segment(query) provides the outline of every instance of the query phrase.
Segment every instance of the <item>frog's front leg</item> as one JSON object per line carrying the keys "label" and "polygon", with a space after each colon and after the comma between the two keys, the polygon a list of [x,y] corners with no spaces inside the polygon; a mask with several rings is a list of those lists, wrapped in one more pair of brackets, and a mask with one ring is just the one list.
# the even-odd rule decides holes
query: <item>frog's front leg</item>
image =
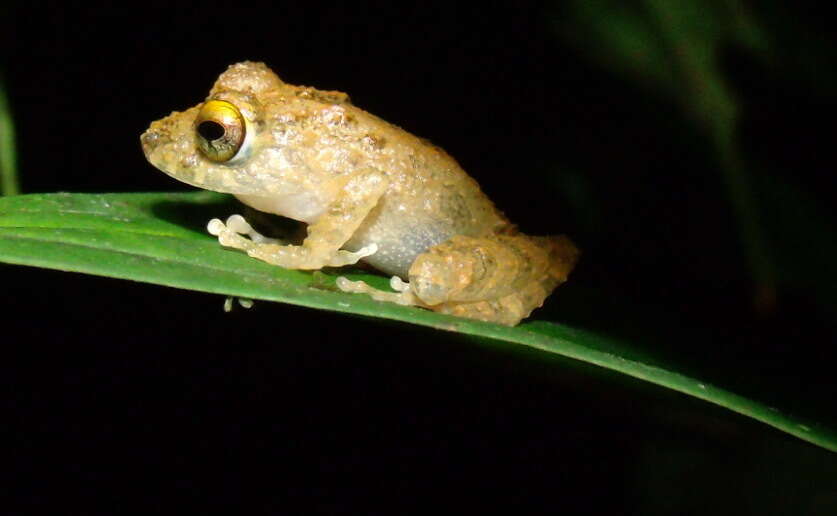
{"label": "frog's front leg", "polygon": [[578,249],[565,237],[531,237],[523,235],[492,235],[483,237],[456,236],[418,256],[409,272],[409,284],[394,276],[391,281],[392,293],[377,290],[363,283],[339,278],[337,284],[344,291],[369,294],[377,300],[424,307],[442,313],[514,326],[538,307],[557,285],[565,281],[578,256]]}
{"label": "frog's front leg", "polygon": [[339,249],[356,230],[384,193],[388,184],[386,177],[376,170],[366,170],[350,177],[336,198],[316,221],[308,226],[308,235],[301,245],[280,245],[257,234],[241,216],[232,216],[226,225],[218,219],[213,219],[208,226],[209,232],[217,237],[222,246],[244,250],[250,256],[288,269],[319,269],[326,266],[341,266],[355,263],[362,258],[377,252],[377,246],[373,243],[354,252]]}

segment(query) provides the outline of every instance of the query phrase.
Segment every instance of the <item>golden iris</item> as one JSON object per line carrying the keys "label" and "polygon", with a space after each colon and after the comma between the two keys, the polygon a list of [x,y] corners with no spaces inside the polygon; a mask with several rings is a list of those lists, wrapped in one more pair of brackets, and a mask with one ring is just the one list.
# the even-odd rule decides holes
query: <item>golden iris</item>
{"label": "golden iris", "polygon": [[195,120],[194,126],[197,143],[200,150],[209,160],[216,162],[226,162],[235,157],[245,140],[246,128],[244,117],[234,104],[220,100],[209,100],[203,104]]}

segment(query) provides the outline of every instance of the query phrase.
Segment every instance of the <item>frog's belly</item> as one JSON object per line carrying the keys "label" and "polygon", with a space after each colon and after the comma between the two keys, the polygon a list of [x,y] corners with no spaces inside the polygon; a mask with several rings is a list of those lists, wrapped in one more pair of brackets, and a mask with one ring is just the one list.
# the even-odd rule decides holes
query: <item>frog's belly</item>
{"label": "frog's belly", "polygon": [[447,240],[457,233],[454,228],[448,227],[438,224],[420,224],[412,223],[408,218],[400,220],[397,224],[372,223],[362,225],[353,236],[343,247],[354,251],[374,242],[379,248],[376,253],[362,260],[385,274],[394,275],[406,279],[410,267],[418,255],[426,251],[431,247]]}
{"label": "frog's belly", "polygon": [[[491,233],[502,221],[490,205],[482,216],[439,217],[432,213],[421,212],[405,215],[405,211],[397,209],[398,203],[383,202],[374,209],[342,248],[354,251],[373,243],[378,246],[378,252],[362,260],[382,272],[406,279],[411,266],[418,255],[456,235],[478,236]],[[469,206],[464,213],[473,213]]]}

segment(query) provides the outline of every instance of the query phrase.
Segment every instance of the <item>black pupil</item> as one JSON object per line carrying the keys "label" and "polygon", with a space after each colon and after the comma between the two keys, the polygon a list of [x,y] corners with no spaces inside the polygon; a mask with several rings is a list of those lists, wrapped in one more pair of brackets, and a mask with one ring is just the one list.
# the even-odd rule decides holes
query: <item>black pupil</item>
{"label": "black pupil", "polygon": [[223,125],[213,121],[203,121],[198,125],[197,130],[201,137],[202,137],[208,141],[214,141],[224,136],[225,132]]}

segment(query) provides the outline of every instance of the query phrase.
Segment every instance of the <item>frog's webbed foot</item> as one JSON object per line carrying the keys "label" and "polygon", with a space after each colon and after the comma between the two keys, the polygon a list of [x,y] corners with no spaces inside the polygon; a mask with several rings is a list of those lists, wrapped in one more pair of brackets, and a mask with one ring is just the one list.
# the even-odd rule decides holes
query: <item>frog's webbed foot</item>
{"label": "frog's webbed foot", "polygon": [[341,291],[352,293],[362,293],[370,295],[373,299],[380,301],[391,302],[407,306],[416,306],[427,307],[427,305],[417,298],[412,291],[408,282],[405,282],[397,276],[393,276],[390,280],[390,287],[397,292],[387,292],[375,288],[362,281],[353,281],[341,276],[336,279],[336,284]]}
{"label": "frog's webbed foot", "polygon": [[243,250],[250,256],[272,264],[295,269],[318,269],[324,266],[331,266],[335,267],[353,264],[365,257],[375,253],[377,249],[377,244],[371,244],[354,252],[343,250],[319,253],[303,246],[282,245],[282,241],[263,236],[252,228],[241,215],[232,215],[227,220],[226,224],[219,219],[212,219],[208,224],[207,229],[209,233],[217,237],[220,244],[227,247]]}
{"label": "frog's webbed foot", "polygon": [[376,301],[390,302],[406,306],[416,306],[432,310],[436,312],[462,317],[487,321],[508,325],[515,325],[521,320],[521,314],[530,312],[523,308],[517,293],[498,300],[473,302],[450,302],[431,305],[421,300],[413,291],[410,283],[402,280],[398,276],[393,276],[390,281],[390,287],[397,292],[382,291],[373,287],[362,281],[352,281],[344,277],[338,277],[336,281],[337,286],[344,292],[366,294]]}
{"label": "frog's webbed foot", "polygon": [[257,232],[246,220],[242,215],[235,214],[230,216],[227,220],[225,225],[220,219],[213,219],[208,223],[207,228],[208,232],[214,236],[218,236],[221,244],[227,246],[229,245],[220,240],[223,238],[226,240],[233,235],[240,237],[240,235],[246,235],[252,242],[259,243],[265,243],[282,245],[287,243],[283,240],[267,237]]}

